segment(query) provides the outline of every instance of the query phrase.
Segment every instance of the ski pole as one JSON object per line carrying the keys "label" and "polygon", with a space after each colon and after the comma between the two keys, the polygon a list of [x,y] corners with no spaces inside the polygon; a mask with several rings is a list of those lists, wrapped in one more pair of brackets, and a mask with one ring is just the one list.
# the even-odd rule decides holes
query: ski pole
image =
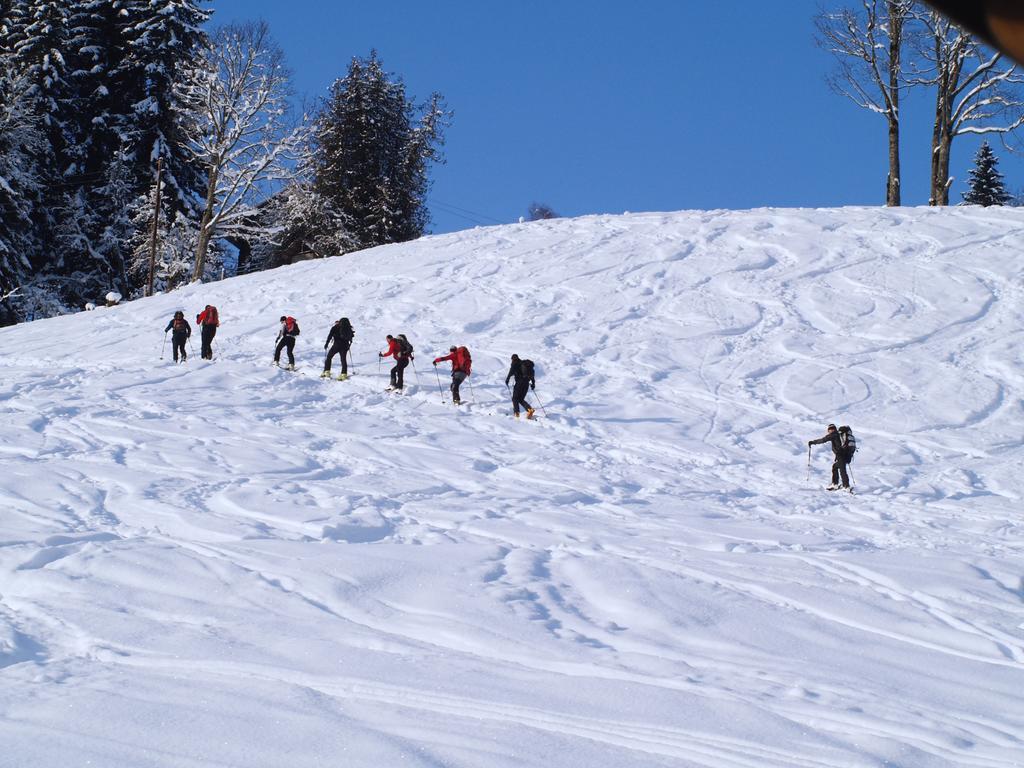
{"label": "ski pole", "polygon": [[437,382],[439,387],[439,391],[442,403],[445,405],[446,401],[443,394],[443,387],[435,364],[434,366],[435,374],[437,378]]}
{"label": "ski pole", "polygon": [[352,353],[350,348],[349,353],[350,366],[352,373],[353,376],[354,374],[354,368],[355,370],[354,361],[354,357]]}
{"label": "ski pole", "polygon": [[165,331],[163,342],[162,347],[161,345],[160,359],[163,360],[164,356],[167,338],[167,331]]}
{"label": "ski pole", "polygon": [[418,372],[418,368],[416,367],[414,358],[410,358],[413,365],[415,375],[416,375],[417,386],[420,386],[420,378]]}
{"label": "ski pole", "polygon": [[190,334],[187,338],[188,340],[190,351],[191,356],[194,357],[194,347],[193,345]]}
{"label": "ski pole", "polygon": [[536,399],[545,417],[547,417],[546,409],[544,407],[537,394],[536,395],[536,391],[534,388],[533,392]]}
{"label": "ski pole", "polygon": [[852,463],[848,463],[847,466],[850,482],[850,486],[852,489],[855,484],[855,480],[852,468]]}
{"label": "ski pole", "polygon": [[809,482],[810,478],[811,462],[811,447],[812,446],[808,445],[807,469],[806,482]]}

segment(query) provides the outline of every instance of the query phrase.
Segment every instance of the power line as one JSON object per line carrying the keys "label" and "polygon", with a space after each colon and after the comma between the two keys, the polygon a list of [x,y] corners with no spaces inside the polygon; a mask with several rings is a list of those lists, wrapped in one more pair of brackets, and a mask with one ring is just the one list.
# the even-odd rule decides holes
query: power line
{"label": "power line", "polygon": [[440,208],[450,214],[481,224],[491,223],[496,224],[505,224],[510,222],[475,211],[443,201],[432,199],[431,206]]}

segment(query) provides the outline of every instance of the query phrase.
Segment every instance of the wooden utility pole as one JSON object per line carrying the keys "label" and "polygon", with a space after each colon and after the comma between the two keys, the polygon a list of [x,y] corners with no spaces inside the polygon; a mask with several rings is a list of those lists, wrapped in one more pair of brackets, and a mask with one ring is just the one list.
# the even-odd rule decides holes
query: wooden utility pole
{"label": "wooden utility pole", "polygon": [[155,203],[152,228],[150,242],[150,256],[148,281],[146,295],[153,296],[155,269],[158,226],[161,198],[162,157],[158,158],[156,182]]}

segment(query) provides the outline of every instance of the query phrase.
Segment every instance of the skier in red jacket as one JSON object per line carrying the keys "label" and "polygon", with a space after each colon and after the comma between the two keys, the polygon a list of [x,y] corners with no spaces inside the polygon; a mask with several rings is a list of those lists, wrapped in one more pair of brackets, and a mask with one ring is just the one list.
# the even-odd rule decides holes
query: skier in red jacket
{"label": "skier in red jacket", "polygon": [[201,355],[202,359],[213,360],[212,341],[216,334],[219,323],[218,311],[214,305],[206,305],[203,311],[196,316],[196,322],[201,328]]}
{"label": "skier in red jacket", "polygon": [[413,347],[404,334],[400,334],[396,337],[389,334],[385,337],[388,343],[388,351],[378,353],[380,358],[393,357],[396,361],[390,372],[390,385],[387,390],[402,390],[404,386],[404,370],[413,358]]}
{"label": "skier in red jacket", "polygon": [[440,362],[447,361],[452,361],[452,383],[450,387],[452,393],[453,403],[457,405],[461,403],[459,388],[462,382],[471,375],[471,357],[468,349],[464,346],[458,347],[452,346],[448,355],[436,358],[433,362],[434,367]]}

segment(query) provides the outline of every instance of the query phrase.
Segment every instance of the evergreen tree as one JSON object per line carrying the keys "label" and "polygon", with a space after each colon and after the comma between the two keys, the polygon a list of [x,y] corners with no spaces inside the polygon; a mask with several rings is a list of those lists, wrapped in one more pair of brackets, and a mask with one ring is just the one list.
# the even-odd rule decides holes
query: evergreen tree
{"label": "evergreen tree", "polygon": [[975,157],[975,167],[969,171],[969,191],[963,195],[963,203],[969,205],[994,206],[1003,206],[1010,202],[1012,197],[1006,190],[1002,174],[997,170],[998,161],[987,141],[982,143]]}
{"label": "evergreen tree", "polygon": [[55,246],[62,213],[67,207],[67,188],[64,183],[66,137],[63,122],[67,112],[64,107],[69,92],[64,52],[67,48],[67,32],[68,10],[65,0],[13,0],[8,15],[9,34],[4,65],[24,85],[19,96],[24,114],[31,115],[45,139],[32,154],[32,175],[39,185],[39,195],[29,202],[31,226],[39,251],[28,256],[33,272],[64,271],[63,250]]}
{"label": "evergreen tree", "polygon": [[62,246],[74,258],[70,268],[84,275],[89,291],[103,293],[112,289],[122,293],[130,293],[130,283],[126,271],[126,245],[134,235],[130,206],[150,180],[150,158],[135,159],[125,129],[134,122],[134,107],[131,97],[117,80],[117,73],[125,70],[132,54],[125,41],[126,19],[120,4],[111,0],[71,0],[69,15],[69,81],[72,94],[68,101],[66,127],[68,142],[66,177],[75,185],[76,195],[70,202],[69,217],[62,228]]}
{"label": "evergreen tree", "polygon": [[32,214],[41,199],[42,185],[34,159],[46,146],[40,118],[32,109],[33,102],[25,95],[29,87],[25,78],[15,78],[9,70],[4,68],[4,58],[0,54],[0,326],[16,322],[18,317],[9,299],[12,292],[25,286],[34,271],[34,260],[41,251],[34,228]]}
{"label": "evergreen tree", "polygon": [[117,130],[133,149],[139,170],[139,192],[149,188],[155,175],[157,158],[163,157],[165,192],[173,217],[182,213],[194,219],[197,215],[196,203],[204,189],[204,178],[182,148],[186,142],[183,127],[195,113],[195,105],[181,102],[182,89],[174,87],[190,76],[190,71],[208,44],[208,38],[202,27],[212,14],[201,7],[208,0],[114,0],[114,6],[123,21],[122,42],[125,48],[124,59],[112,74],[113,85],[121,100],[127,102],[130,110],[119,116]]}
{"label": "evergreen tree", "polygon": [[425,108],[417,110],[407,97],[401,79],[387,76],[374,50],[368,59],[353,59],[345,78],[336,81],[315,126],[313,189],[326,206],[351,223],[353,237],[359,248],[410,240],[423,234],[429,220],[425,197],[429,183],[428,172],[430,163],[440,161],[439,147],[443,144],[443,132],[451,116],[435,93]]}
{"label": "evergreen tree", "polygon": [[210,40],[201,25],[211,16],[203,7],[209,0],[100,0],[113,7],[113,23],[104,11],[103,23],[117,32],[116,43],[109,47],[107,89],[111,95],[111,108],[105,119],[106,141],[96,145],[97,154],[121,157],[117,167],[109,167],[97,192],[100,198],[120,205],[127,200],[126,207],[113,209],[114,216],[105,216],[99,249],[112,266],[118,264],[125,274],[125,295],[139,295],[148,281],[148,268],[140,269],[139,262],[148,246],[157,160],[163,160],[160,244],[164,262],[175,265],[166,274],[165,288],[177,279],[178,259],[192,257],[188,254],[167,255],[166,248],[180,246],[188,240],[175,234],[189,229],[198,221],[198,205],[206,182],[202,169],[193,164],[186,150],[185,128],[194,120],[198,107],[183,100],[180,84],[191,78]]}
{"label": "evergreen tree", "polygon": [[243,259],[240,254],[238,273],[253,272],[273,268],[311,257],[319,258],[346,253],[360,247],[352,232],[351,221],[328,200],[317,193],[307,180],[296,180],[264,202],[260,209],[260,217],[266,230],[273,233],[270,237],[256,241],[251,248],[251,257]]}

